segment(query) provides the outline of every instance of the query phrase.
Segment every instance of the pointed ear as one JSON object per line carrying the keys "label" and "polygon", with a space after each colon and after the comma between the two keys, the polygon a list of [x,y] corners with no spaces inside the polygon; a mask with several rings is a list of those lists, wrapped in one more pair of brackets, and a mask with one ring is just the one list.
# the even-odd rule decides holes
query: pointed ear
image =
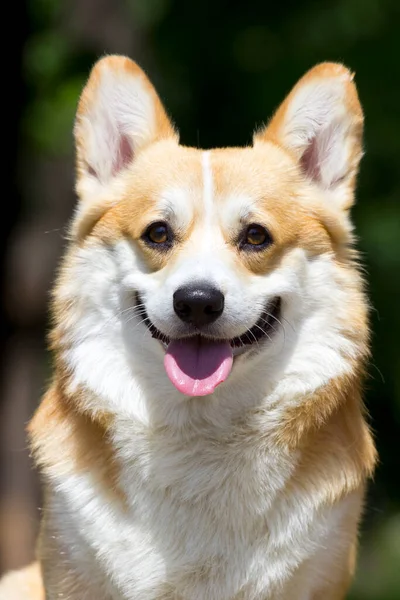
{"label": "pointed ear", "polygon": [[133,161],[140,150],[152,142],[165,138],[178,138],[170,121],[154,88],[142,70],[131,60],[122,56],[108,56],[98,61],[93,68],[86,86],[80,98],[74,130],[77,158],[78,195],[84,195],[99,192],[102,185],[106,184]]}
{"label": "pointed ear", "polygon": [[277,111],[266,128],[256,134],[254,140],[255,144],[269,140],[289,151],[298,162],[306,177],[325,190],[329,190],[333,200],[337,202],[340,208],[348,209],[353,202],[355,180],[362,152],[363,115],[353,78],[353,74],[342,65],[333,63],[323,63],[313,68],[303,76]]}

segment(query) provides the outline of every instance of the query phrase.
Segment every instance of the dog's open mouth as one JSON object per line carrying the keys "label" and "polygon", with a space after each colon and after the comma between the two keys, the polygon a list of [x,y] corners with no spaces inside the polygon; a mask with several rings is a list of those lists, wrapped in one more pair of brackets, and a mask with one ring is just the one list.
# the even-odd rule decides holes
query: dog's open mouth
{"label": "dog's open mouth", "polygon": [[270,301],[256,323],[242,335],[227,340],[213,338],[199,334],[177,339],[171,339],[158,330],[150,320],[142,303],[141,315],[153,338],[159,340],[166,348],[164,363],[167,375],[176,388],[185,395],[192,396],[203,396],[211,394],[219,384],[226,380],[232,369],[234,350],[257,345],[265,339],[270,339],[278,327],[281,308],[281,299],[277,297]]}

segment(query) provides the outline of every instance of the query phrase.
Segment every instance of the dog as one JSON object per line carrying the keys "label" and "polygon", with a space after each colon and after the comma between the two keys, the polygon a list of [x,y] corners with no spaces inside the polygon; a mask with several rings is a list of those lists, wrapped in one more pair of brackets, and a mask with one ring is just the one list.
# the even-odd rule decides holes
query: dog
{"label": "dog", "polygon": [[96,63],[80,99],[75,126],[78,205],[71,224],[69,245],[59,271],[53,295],[50,343],[54,358],[53,380],[29,426],[30,444],[44,483],[44,504],[36,563],[24,571],[8,574],[0,585],[1,600],[338,600],[345,598],[355,567],[358,529],[367,481],[374,471],[376,452],[363,407],[362,388],[369,352],[368,303],[360,270],[350,214],[362,148],[363,115],[351,71],[339,63],[320,63],[302,77],[266,126],[256,132],[251,147],[204,150],[179,145],[177,133],[148,77],[132,60],[121,56],[106,56]]}

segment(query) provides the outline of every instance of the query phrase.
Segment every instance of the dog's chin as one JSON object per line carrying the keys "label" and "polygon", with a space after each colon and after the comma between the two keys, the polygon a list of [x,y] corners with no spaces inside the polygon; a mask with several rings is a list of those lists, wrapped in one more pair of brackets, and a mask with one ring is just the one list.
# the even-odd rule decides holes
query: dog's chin
{"label": "dog's chin", "polygon": [[167,335],[157,328],[149,318],[145,307],[141,300],[137,293],[137,305],[141,306],[140,317],[148,329],[154,339],[159,341],[166,351],[170,342],[182,339],[186,339],[195,337],[199,337],[211,342],[229,342],[234,357],[252,351],[257,351],[261,349],[263,345],[271,341],[276,334],[281,324],[280,320],[282,303],[280,297],[275,297],[267,303],[262,313],[252,327],[248,329],[242,334],[233,338],[216,336],[197,328],[183,336],[172,337]]}

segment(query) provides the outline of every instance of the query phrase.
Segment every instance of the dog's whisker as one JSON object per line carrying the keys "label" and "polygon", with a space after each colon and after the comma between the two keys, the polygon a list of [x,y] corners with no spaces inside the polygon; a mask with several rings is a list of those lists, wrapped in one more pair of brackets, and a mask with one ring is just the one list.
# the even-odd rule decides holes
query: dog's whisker
{"label": "dog's whisker", "polygon": [[119,312],[121,315],[130,311],[135,310],[142,307],[146,307],[144,303],[140,303],[128,307],[124,309],[119,311]]}
{"label": "dog's whisker", "polygon": [[[271,338],[267,332],[260,326],[257,324],[254,326],[261,330],[262,333],[270,340],[271,340]],[[257,342],[258,344],[258,339]]]}
{"label": "dog's whisker", "polygon": [[[147,322],[151,323],[148,317],[145,317],[145,318],[141,320],[133,327],[132,331],[133,331],[142,324],[146,322]],[[134,319],[129,319],[132,320]]]}
{"label": "dog's whisker", "polygon": [[269,327],[275,332],[277,331],[277,328],[272,325],[268,320],[260,316],[259,321],[265,324]]}
{"label": "dog's whisker", "polygon": [[258,344],[259,346],[258,340],[254,333],[251,329],[248,329],[248,333],[252,333],[251,334],[253,337],[258,347]]}

